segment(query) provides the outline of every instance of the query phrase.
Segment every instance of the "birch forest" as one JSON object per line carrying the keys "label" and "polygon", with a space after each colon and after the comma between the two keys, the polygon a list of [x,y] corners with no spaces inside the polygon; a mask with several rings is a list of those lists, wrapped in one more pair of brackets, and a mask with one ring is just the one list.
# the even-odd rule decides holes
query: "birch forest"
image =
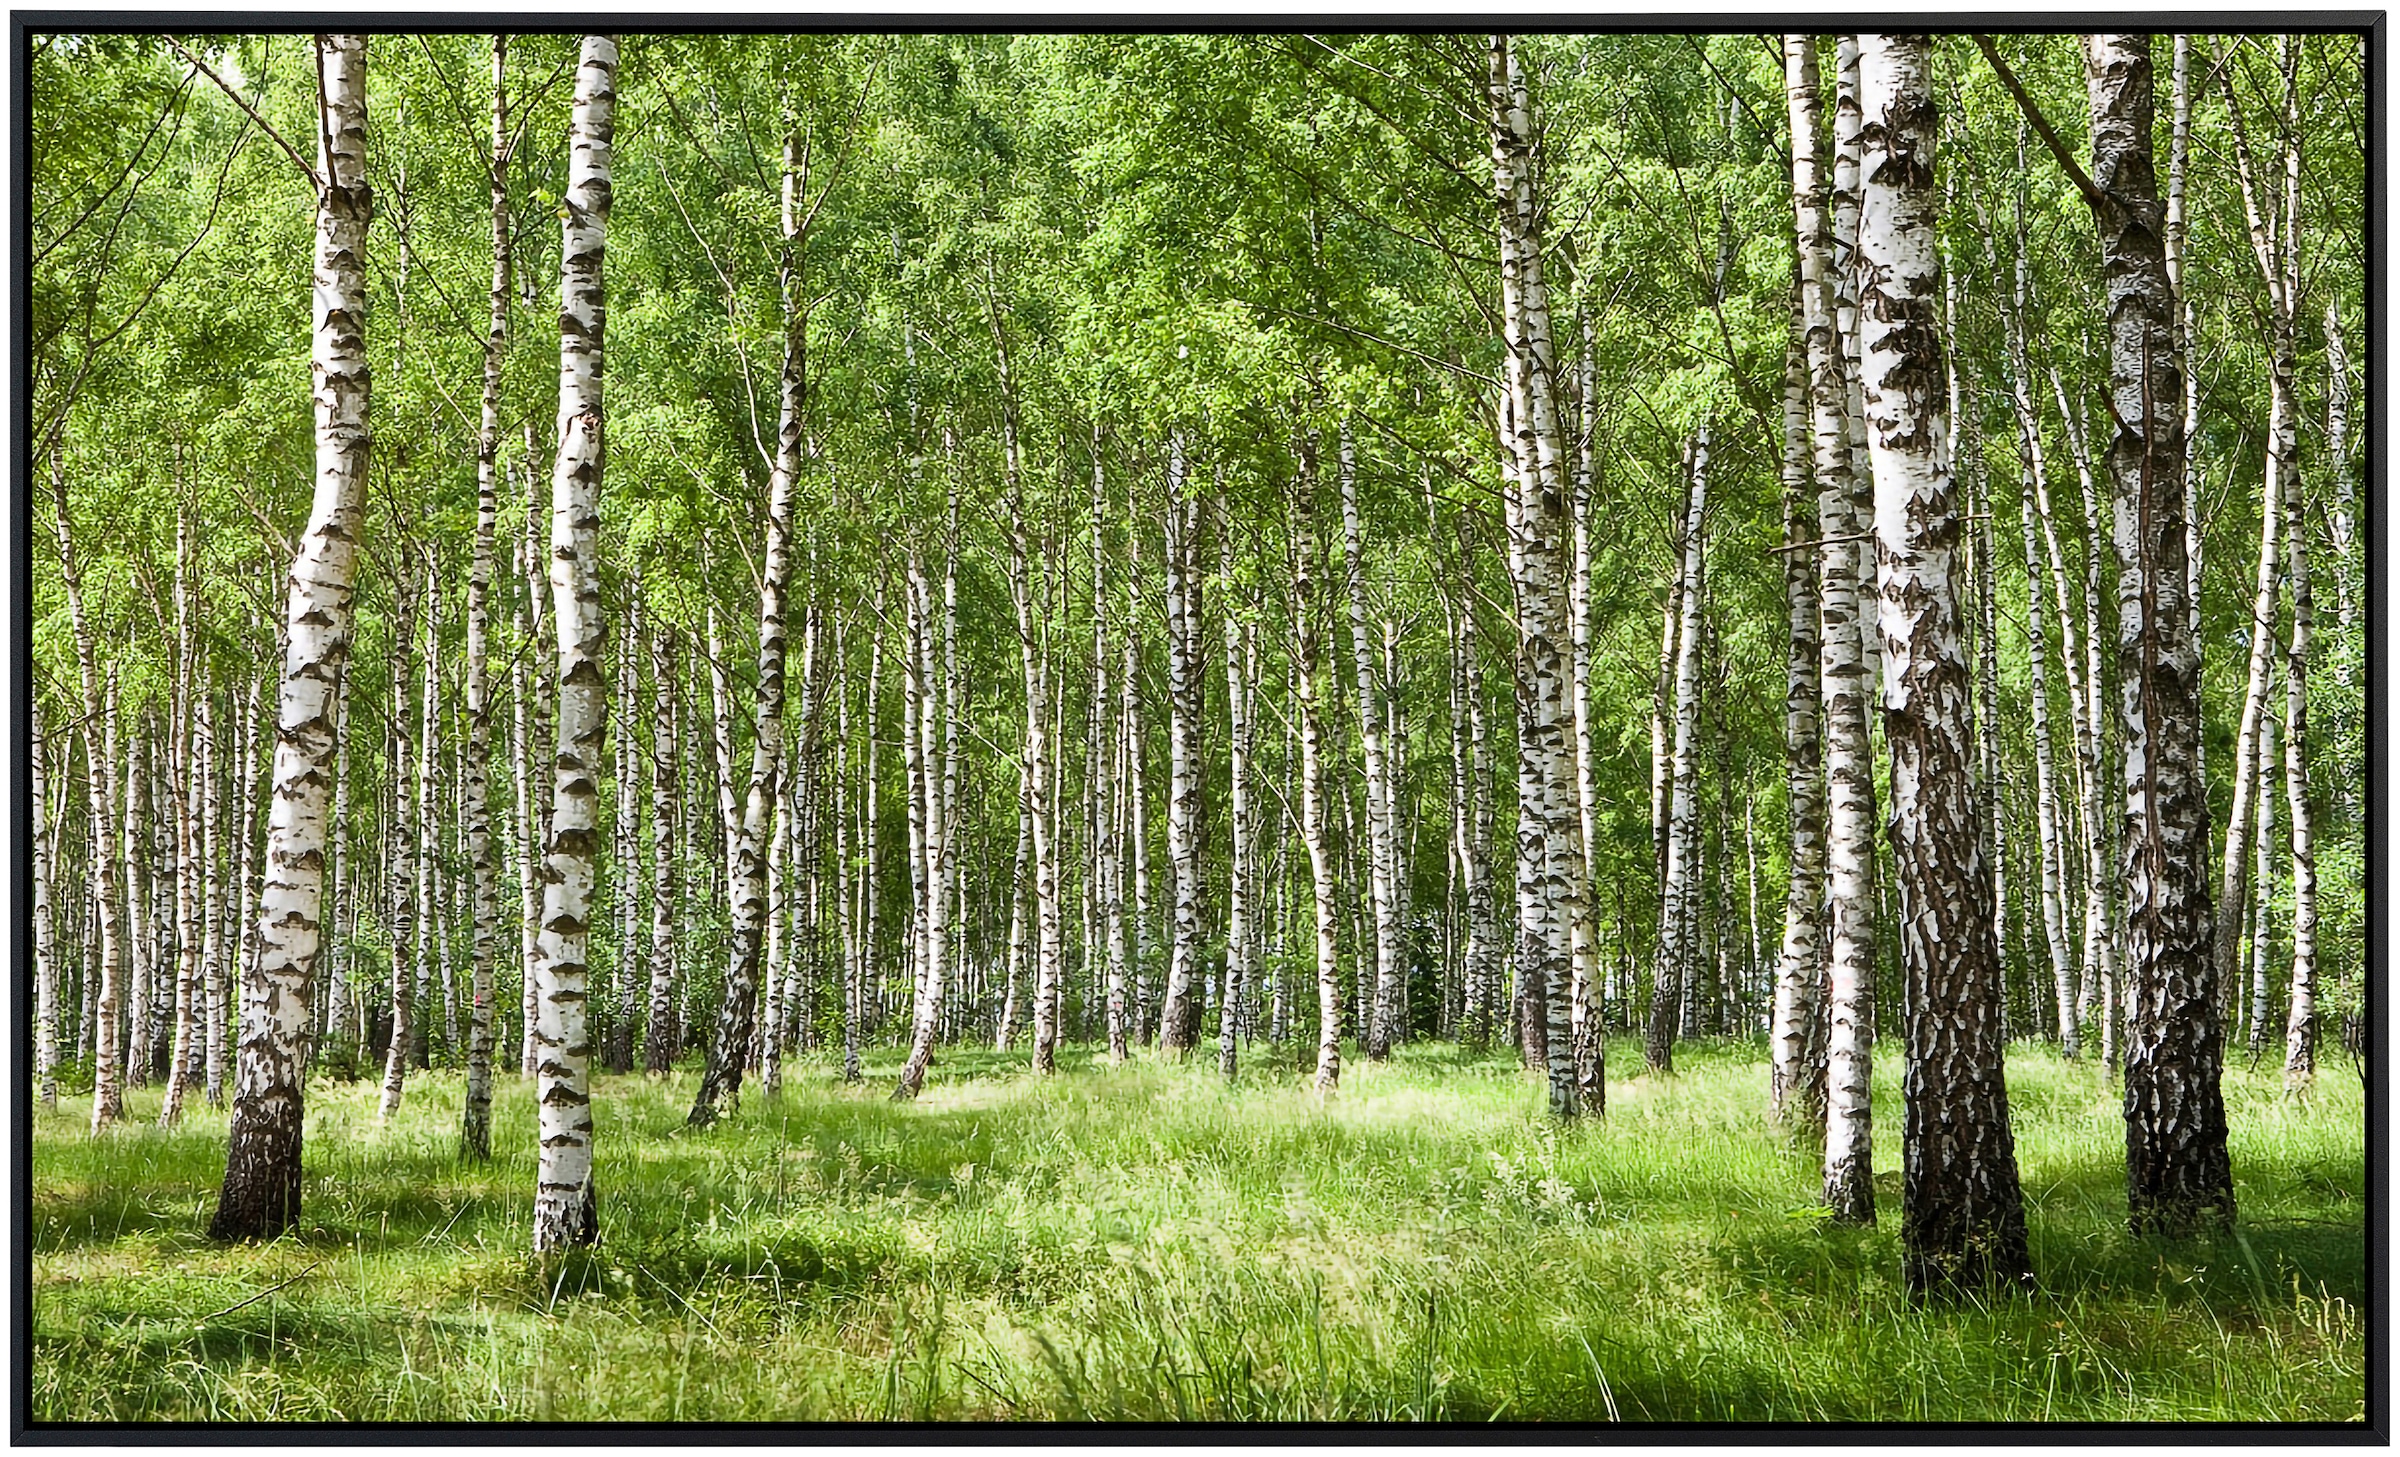
{"label": "birch forest", "polygon": [[31,1103],[31,1422],[630,1420],[2283,1421],[2389,1427],[2365,1373],[2367,1110],[2378,1080],[2366,884],[2374,328],[2369,83],[2383,35],[2338,16],[2287,34],[213,34],[21,29],[21,663],[19,1099]]}

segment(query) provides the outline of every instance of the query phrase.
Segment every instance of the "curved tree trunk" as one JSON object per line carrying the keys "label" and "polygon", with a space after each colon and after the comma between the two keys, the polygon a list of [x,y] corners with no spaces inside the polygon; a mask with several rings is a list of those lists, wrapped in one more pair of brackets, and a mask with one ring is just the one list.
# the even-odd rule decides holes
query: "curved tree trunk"
{"label": "curved tree trunk", "polygon": [[1704,423],[1686,451],[1687,484],[1676,597],[1681,606],[1673,684],[1673,726],[1670,748],[1661,916],[1653,975],[1653,997],[1645,1042],[1645,1058],[1651,1071],[1671,1073],[1673,1044],[1691,999],[1696,965],[1700,877],[1697,790],[1697,751],[1701,643],[1703,632],[1703,564],[1709,440]]}
{"label": "curved tree trunk", "polygon": [[573,108],[569,176],[563,207],[558,457],[552,480],[550,578],[557,635],[557,742],[541,924],[542,960],[535,1030],[540,1139],[532,1244],[536,1255],[597,1240],[588,1065],[587,981],[598,830],[598,777],[604,772],[607,708],[598,555],[605,430],[603,389],[606,225],[609,213],[618,43],[608,35],[588,35],[582,40]]}
{"label": "curved tree trunk", "polygon": [[365,243],[371,196],[365,181],[365,35],[320,37],[317,55],[323,79],[312,350],[317,474],[311,517],[291,565],[265,882],[260,899],[258,960],[245,974],[226,1174],[209,1231],[215,1239],[270,1239],[295,1223],[300,1211],[303,1130],[301,1060],[308,1031],[311,980],[320,947],[325,818],[336,746],[334,710],[338,675],[350,645],[352,592],[369,446],[369,369],[363,347]]}
{"label": "curved tree trunk", "polygon": [[728,976],[706,1067],[687,1122],[704,1128],[735,1107],[756,1028],[765,924],[770,912],[766,870],[781,772],[786,668],[786,604],[798,475],[804,459],[808,306],[805,237],[802,232],[799,189],[804,185],[800,139],[796,128],[785,135],[781,179],[781,251],[779,275],[785,336],[779,383],[778,426],[761,574],[752,760],[733,849],[729,886],[731,913]]}

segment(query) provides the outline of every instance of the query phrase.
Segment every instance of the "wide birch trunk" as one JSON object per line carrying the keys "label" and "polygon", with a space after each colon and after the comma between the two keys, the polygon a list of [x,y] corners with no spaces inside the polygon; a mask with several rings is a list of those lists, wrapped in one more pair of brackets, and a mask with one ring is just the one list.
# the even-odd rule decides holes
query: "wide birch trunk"
{"label": "wide birch trunk", "polygon": [[2114,485],[2113,535],[2119,569],[2117,660],[2124,745],[2126,980],[2124,1070],[2131,1228],[2166,1233],[2231,1222],[2235,1208],[2220,1080],[2222,1059],[2206,866],[2207,794],[2194,772],[2201,727],[2200,651],[2186,607],[2182,360],[2177,357],[2152,150],[2153,84],[2148,35],[2106,34],[2084,37],[2110,354],[2110,411],[2117,424],[2107,454]]}
{"label": "wide birch trunk", "polygon": [[1952,467],[1942,343],[1934,188],[1936,109],[1932,100],[1930,36],[1861,35],[1861,90],[1868,122],[1863,137],[1861,350],[1871,469],[1875,487],[1884,722],[1892,756],[1892,833],[1904,974],[1903,1268],[1911,1291],[1920,1295],[2031,1281],[2031,1267],[2003,1072],[2002,977],[1975,769],[1975,728],[1959,594],[1961,523]]}

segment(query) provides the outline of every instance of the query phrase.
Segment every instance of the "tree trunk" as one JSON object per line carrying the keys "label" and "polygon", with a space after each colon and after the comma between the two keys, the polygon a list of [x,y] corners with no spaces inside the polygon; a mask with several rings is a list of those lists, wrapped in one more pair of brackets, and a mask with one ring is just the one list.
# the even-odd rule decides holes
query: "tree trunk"
{"label": "tree trunk", "polygon": [[391,665],[392,697],[386,728],[391,745],[391,828],[384,854],[391,942],[386,1002],[391,1028],[384,1047],[385,1067],[377,1118],[387,1122],[399,1108],[404,1092],[412,1019],[409,973],[416,959],[416,944],[426,931],[417,921],[413,877],[417,839],[415,801],[411,792],[417,758],[424,746],[414,738],[416,717],[411,711],[409,690],[415,666],[414,596],[402,566],[402,579],[396,580]]}
{"label": "tree trunk", "polygon": [[1201,801],[1203,767],[1201,738],[1203,655],[1199,569],[1202,498],[1190,481],[1181,433],[1171,436],[1167,481],[1167,522],[1170,782],[1167,831],[1169,857],[1173,868],[1173,920],[1167,982],[1160,1022],[1160,1051],[1180,1061],[1196,1047],[1201,1011],[1203,813]]}
{"label": "tree trunk", "polygon": [[[1111,1064],[1121,1064],[1127,1057],[1127,993],[1129,972],[1123,884],[1123,843],[1119,832],[1120,802],[1115,762],[1125,751],[1121,722],[1101,729],[1092,764],[1098,831],[1090,868],[1103,919],[1107,962],[1106,1033]],[[1112,661],[1109,633],[1104,511],[1103,439],[1096,425],[1092,444],[1093,466],[1091,502],[1094,642],[1092,706],[1096,719],[1109,719],[1111,700],[1108,674]],[[1129,618],[1126,627],[1128,650],[1137,627]]]}
{"label": "tree trunk", "polygon": [[644,1072],[662,1076],[670,1071],[676,1050],[675,999],[678,987],[679,940],[676,915],[680,869],[682,809],[682,762],[677,724],[679,705],[671,626],[654,629],[648,641],[653,695],[650,777],[653,817],[650,975],[644,1024]]}
{"label": "tree trunk", "polygon": [[1645,1041],[1645,1057],[1651,1072],[1672,1072],[1672,1049],[1686,1004],[1695,963],[1697,889],[1700,878],[1696,791],[1696,746],[1702,618],[1702,573],[1709,440],[1705,422],[1686,451],[1688,478],[1676,596],[1682,607],[1674,678],[1673,713],[1660,927],[1654,966],[1652,1006]]}
{"label": "tree trunk", "polygon": [[525,427],[526,519],[519,546],[521,574],[525,585],[524,647],[515,688],[523,720],[518,739],[517,782],[522,819],[519,865],[522,911],[518,1062],[520,1076],[533,1079],[538,1069],[534,1033],[539,1016],[543,866],[550,830],[551,794],[542,774],[551,761],[554,738],[546,707],[554,695],[554,640],[549,623],[546,554],[547,508],[542,489],[544,474],[537,445],[536,428],[529,412]]}
{"label": "tree trunk", "polygon": [[1975,726],[1957,585],[1959,514],[1952,475],[1937,288],[1940,275],[1933,185],[1937,112],[1932,101],[1930,36],[1868,35],[1860,37],[1864,132],[1862,359],[1878,546],[1884,721],[1892,755],[1892,830],[1904,971],[1903,1264],[1912,1294],[1964,1292],[1999,1283],[2031,1283],[2031,1268],[2003,1073],[2002,982],[1975,771]]}
{"label": "tree trunk", "polygon": [[942,695],[936,677],[931,588],[924,574],[921,554],[912,550],[909,561],[909,633],[904,717],[914,721],[908,737],[912,789],[911,815],[921,826],[914,837],[920,846],[911,874],[918,892],[916,991],[910,1051],[892,1098],[911,1100],[921,1091],[939,1030],[947,976],[950,904],[946,878],[952,852],[942,774],[936,760],[942,746]]}
{"label": "tree trunk", "polygon": [[1395,903],[1395,852],[1383,725],[1369,636],[1354,449],[1347,420],[1343,421],[1338,436],[1338,473],[1343,523],[1348,615],[1353,655],[1355,695],[1365,777],[1369,895],[1373,920],[1375,977],[1370,1015],[1361,1030],[1362,1049],[1369,1060],[1383,1060],[1389,1053],[1400,969],[1398,912]]}
{"label": "tree trunk", "polygon": [[370,439],[367,421],[370,372],[363,349],[365,236],[371,206],[365,178],[365,36],[327,35],[317,41],[321,92],[313,357],[317,475],[311,517],[291,564],[265,881],[259,910],[259,958],[245,973],[227,1169],[209,1232],[213,1239],[270,1239],[294,1224],[300,1212],[303,1131],[301,1059],[308,1030],[311,981],[320,941],[325,816],[335,749],[335,691],[351,635],[351,600]]}
{"label": "tree trunk", "polygon": [[2035,764],[2036,823],[2040,913],[2055,991],[2062,1055],[2071,1060],[2079,1056],[2082,998],[2078,986],[2078,964],[2068,938],[2065,905],[2066,854],[2064,818],[2059,798],[2050,717],[2046,612],[2035,503],[2044,493],[2045,461],[2026,338],[2030,259],[2025,240],[2025,200],[2021,192],[2016,199],[2015,305],[2005,313],[2012,397],[2018,429],[2020,471],[2018,497],[2027,585],[2026,637],[2032,687],[2030,697]]}
{"label": "tree trunk", "polygon": [[1519,808],[1520,857],[1539,871],[1520,888],[1520,963],[1524,982],[1541,990],[1552,1116],[1571,1119],[1582,1113],[1568,1014],[1575,921],[1585,872],[1577,811],[1567,680],[1568,618],[1564,530],[1568,494],[1556,400],[1556,373],[1533,162],[1534,126],[1529,91],[1506,33],[1491,37],[1486,99],[1501,245],[1500,262],[1512,440],[1521,500],[1512,533],[1520,544],[1517,669],[1521,751],[1531,771],[1519,777],[1534,792]]}
{"label": "tree trunk", "polygon": [[1315,620],[1314,569],[1319,548],[1314,521],[1317,469],[1314,433],[1302,435],[1300,467],[1291,486],[1290,515],[1294,687],[1299,709],[1301,829],[1311,868],[1318,1010],[1318,1041],[1313,1086],[1319,1100],[1331,1100],[1337,1091],[1341,1064],[1340,1046],[1342,1007],[1339,974],[1337,883],[1327,832],[1323,736],[1318,697],[1319,645]]}
{"label": "tree trunk", "polygon": [[[2271,1000],[2270,953],[2275,882],[2273,856],[2275,845],[2275,795],[2263,794],[2257,798],[2255,895],[2251,915],[2251,959],[2248,1037],[2249,1054],[2254,1064],[2264,1053],[2271,1023],[2266,1010]],[[2261,723],[2261,754],[2267,762],[2274,762],[2280,741],[2280,718],[2266,714]],[[2237,982],[2240,964],[2235,962]]]}
{"label": "tree trunk", "polygon": [[477,452],[477,514],[470,569],[465,674],[468,729],[464,808],[473,919],[467,1059],[461,1127],[461,1156],[475,1160],[489,1159],[494,976],[497,933],[497,866],[490,825],[492,714],[490,671],[490,599],[498,509],[501,394],[511,286],[507,174],[509,133],[506,91],[506,35],[494,35],[492,43],[493,102],[490,165],[490,200],[493,265]]}
{"label": "tree trunk", "polygon": [[1867,461],[1851,451],[1845,365],[1831,277],[1833,250],[1818,162],[1820,107],[1816,48],[1812,37],[1792,36],[1786,40],[1800,265],[1817,491],[1818,583],[1823,656],[1820,672],[1828,801],[1829,938],[1827,944],[1825,1201],[1844,1222],[1873,1223],[1871,1092],[1875,958],[1874,789],[1866,716],[1866,676],[1854,541],[1861,527],[1855,508],[1855,474]]}
{"label": "tree trunk", "polygon": [[1252,772],[1255,719],[1253,704],[1257,679],[1257,623],[1234,615],[1234,555],[1230,530],[1219,534],[1220,579],[1227,607],[1225,655],[1229,721],[1229,785],[1230,852],[1225,973],[1219,1008],[1219,1071],[1229,1082],[1236,1076],[1239,1017],[1243,994],[1256,976],[1251,939],[1255,914],[1251,876],[1254,840],[1250,779]]}
{"label": "tree trunk", "polygon": [[607,710],[598,556],[605,431],[603,388],[606,226],[611,202],[617,42],[608,35],[588,35],[582,40],[573,108],[568,183],[562,209],[561,341],[557,463],[552,479],[550,582],[557,633],[557,742],[541,922],[542,960],[535,1030],[540,1147],[532,1242],[536,1255],[597,1240],[588,1062],[587,980],[598,830],[598,777],[604,771]]}
{"label": "tree trunk", "polygon": [[44,1112],[55,1110],[58,1100],[57,1074],[59,1033],[58,1012],[59,981],[51,896],[57,853],[48,801],[47,767],[48,749],[39,700],[33,700],[27,710],[32,722],[30,807],[32,851],[31,919],[35,974],[34,1059],[35,1093]]}
{"label": "tree trunk", "polygon": [[2130,1220],[2134,1232],[2174,1232],[2231,1221],[2234,1205],[2220,1077],[2222,1059],[2206,876],[2206,795],[2192,771],[2201,729],[2200,658],[2186,606],[2181,360],[2176,356],[2151,148],[2152,82],[2149,36],[2114,34],[2085,37],[2100,242],[2108,305],[2111,413],[2118,423],[2108,454],[2115,489],[2114,538],[2120,572],[2117,652],[2126,765],[2127,1005],[2124,1066]]}
{"label": "tree trunk", "polygon": [[[1806,333],[1802,300],[1796,288],[1784,394],[1784,448],[1782,460],[1787,681],[1784,722],[1790,870],[1770,1029],[1769,1103],[1771,1116],[1807,1144],[1821,1144],[1824,1125],[1824,945],[1825,831],[1819,683],[1821,655],[1818,596],[1812,559],[1816,528],[1811,476]],[[1805,86],[1813,103],[1816,79],[1801,76],[1787,41],[1786,63],[1790,86]]]}
{"label": "tree trunk", "polygon": [[198,846],[195,840],[200,763],[196,748],[194,692],[195,628],[191,598],[191,553],[189,508],[178,509],[175,588],[177,631],[175,675],[170,697],[170,774],[173,802],[177,958],[174,989],[172,1046],[159,1119],[160,1127],[177,1125],[194,1060],[196,1036],[205,1037],[201,1005],[206,995],[199,955]]}
{"label": "tree trunk", "polygon": [[[762,562],[752,759],[735,841],[730,876],[731,919],[728,976],[707,1063],[688,1121],[692,1127],[706,1127],[737,1105],[746,1058],[754,1036],[765,920],[770,913],[765,870],[781,771],[786,667],[786,599],[799,474],[804,458],[808,308],[805,237],[800,206],[805,177],[800,134],[795,126],[785,135],[781,176],[781,248],[779,278],[785,338],[780,375],[777,442],[771,476],[764,558]],[[729,733],[730,723],[719,723],[720,738]]]}
{"label": "tree trunk", "polygon": [[[440,759],[437,710],[440,673],[437,612],[439,573],[429,551],[424,600],[425,643],[416,766],[412,878],[416,896],[413,1006],[409,1021],[408,1053],[417,1068],[429,1068],[430,1021],[434,1006],[431,994],[434,968],[442,962],[439,917],[438,870],[435,845],[439,825],[432,791]],[[396,1086],[392,1102],[396,1109],[398,1099]]]}

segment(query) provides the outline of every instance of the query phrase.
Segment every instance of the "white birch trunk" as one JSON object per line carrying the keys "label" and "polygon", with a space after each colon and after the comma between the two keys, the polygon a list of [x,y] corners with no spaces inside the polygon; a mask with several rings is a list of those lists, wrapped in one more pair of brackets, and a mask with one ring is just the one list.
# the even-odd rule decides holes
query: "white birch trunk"
{"label": "white birch trunk", "polygon": [[608,704],[601,649],[605,626],[599,595],[600,496],[604,469],[605,413],[603,396],[606,226],[612,198],[612,162],[618,45],[610,35],[587,35],[581,43],[571,129],[568,180],[562,211],[561,341],[557,463],[552,479],[550,578],[556,632],[557,738],[541,924],[542,962],[535,1029],[540,1145],[532,1241],[536,1255],[597,1240],[597,1219],[588,1066],[587,982],[598,831],[598,775],[604,771]]}
{"label": "white birch trunk", "polygon": [[473,924],[465,1085],[461,1122],[461,1153],[471,1161],[490,1158],[490,1109],[495,1007],[494,964],[498,939],[497,862],[491,829],[492,690],[490,667],[490,604],[498,514],[501,393],[509,310],[511,271],[507,175],[509,136],[506,84],[506,35],[492,39],[493,98],[490,161],[490,210],[493,263],[476,463],[476,525],[470,566],[465,674],[467,726],[464,807]]}
{"label": "white birch trunk", "polygon": [[1290,488],[1291,604],[1294,639],[1294,684],[1299,716],[1301,831],[1310,862],[1319,1030],[1312,1090],[1321,1101],[1335,1097],[1340,1074],[1342,1005],[1339,978],[1337,880],[1327,829],[1323,733],[1318,697],[1319,645],[1315,616],[1314,570],[1318,548],[1314,518],[1317,471],[1313,434],[1303,437],[1301,466]]}
{"label": "white birch trunk", "polygon": [[652,738],[649,774],[653,811],[650,977],[644,1023],[644,1073],[662,1076],[670,1071],[676,1046],[675,1000],[678,984],[679,943],[676,915],[680,870],[682,809],[680,740],[677,725],[679,711],[671,628],[655,629],[648,642],[653,695]]}
{"label": "white birch trunk", "polygon": [[1525,981],[1541,990],[1552,1116],[1569,1119],[1583,1113],[1568,1016],[1574,929],[1584,876],[1576,802],[1567,670],[1568,624],[1564,530],[1568,491],[1556,400],[1556,370],[1533,169],[1535,128],[1524,76],[1506,33],[1492,35],[1486,97],[1500,233],[1503,312],[1513,442],[1523,498],[1514,534],[1521,554],[1517,666],[1521,751],[1530,767],[1523,780],[1534,793],[1519,807],[1520,858],[1536,874],[1520,888],[1520,965]]}
{"label": "white birch trunk", "polygon": [[[1785,597],[1787,610],[1785,731],[1789,877],[1781,948],[1776,967],[1770,1030],[1769,1108],[1772,1117],[1806,1142],[1822,1140],[1824,1115],[1823,1048],[1825,831],[1819,676],[1822,653],[1814,562],[1815,505],[1811,475],[1806,332],[1802,300],[1796,287],[1784,393],[1784,449],[1782,459]],[[1813,94],[1814,76],[1803,78],[1786,43],[1787,87],[1805,84]]]}
{"label": "white birch trunk", "polygon": [[1820,673],[1828,802],[1827,852],[1830,924],[1827,955],[1825,1203],[1845,1222],[1873,1223],[1871,1080],[1875,956],[1874,789],[1866,715],[1867,671],[1863,656],[1855,539],[1859,533],[1854,474],[1868,463],[1850,448],[1848,388],[1832,273],[1835,253],[1818,167],[1819,77],[1814,39],[1792,35],[1785,40],[1794,148],[1796,215],[1817,486],[1819,599],[1823,658]]}
{"label": "white birch trunk", "polygon": [[1689,995],[1696,962],[1697,892],[1699,882],[1695,744],[1698,717],[1703,563],[1709,439],[1704,422],[1686,453],[1688,480],[1677,597],[1681,605],[1674,685],[1660,932],[1654,963],[1652,1006],[1645,1039],[1645,1058],[1652,1072],[1671,1072],[1673,1043]]}
{"label": "white birch trunk", "polygon": [[[804,178],[800,138],[796,128],[786,132],[782,157],[780,286],[784,344],[780,374],[777,440],[770,481],[765,546],[761,570],[752,756],[738,824],[728,821],[732,844],[729,890],[731,917],[728,977],[707,1065],[688,1120],[692,1127],[705,1127],[736,1107],[759,1010],[762,951],[771,908],[767,870],[783,758],[787,596],[799,473],[804,461],[808,307],[805,239],[799,205]],[[721,712],[718,733],[729,749],[730,716]]]}
{"label": "white birch trunk", "polygon": [[1167,981],[1160,1022],[1161,1054],[1181,1061],[1197,1044],[1203,994],[1201,982],[1203,824],[1201,801],[1202,758],[1201,733],[1203,656],[1198,539],[1201,533],[1201,497],[1191,483],[1180,430],[1171,436],[1167,480],[1167,520],[1170,780],[1166,839],[1173,875],[1172,930]]}
{"label": "white birch trunk", "polygon": [[245,973],[226,1176],[209,1230],[212,1239],[271,1239],[297,1220],[300,1210],[302,1135],[301,1061],[309,1025],[310,984],[319,950],[328,777],[335,755],[334,691],[350,642],[352,590],[370,437],[367,421],[369,371],[363,347],[364,247],[371,197],[365,182],[365,36],[324,35],[315,44],[323,79],[312,346],[317,476],[311,516],[291,565],[265,882],[259,909],[259,961]]}
{"label": "white birch trunk", "polygon": [[1398,914],[1395,902],[1395,852],[1383,724],[1368,628],[1361,527],[1357,500],[1355,455],[1349,424],[1345,419],[1338,433],[1338,477],[1343,522],[1347,605],[1354,666],[1354,685],[1365,778],[1369,896],[1373,920],[1375,978],[1369,1018],[1361,1030],[1364,1053],[1372,1061],[1388,1057],[1396,1011],[1400,956]]}

